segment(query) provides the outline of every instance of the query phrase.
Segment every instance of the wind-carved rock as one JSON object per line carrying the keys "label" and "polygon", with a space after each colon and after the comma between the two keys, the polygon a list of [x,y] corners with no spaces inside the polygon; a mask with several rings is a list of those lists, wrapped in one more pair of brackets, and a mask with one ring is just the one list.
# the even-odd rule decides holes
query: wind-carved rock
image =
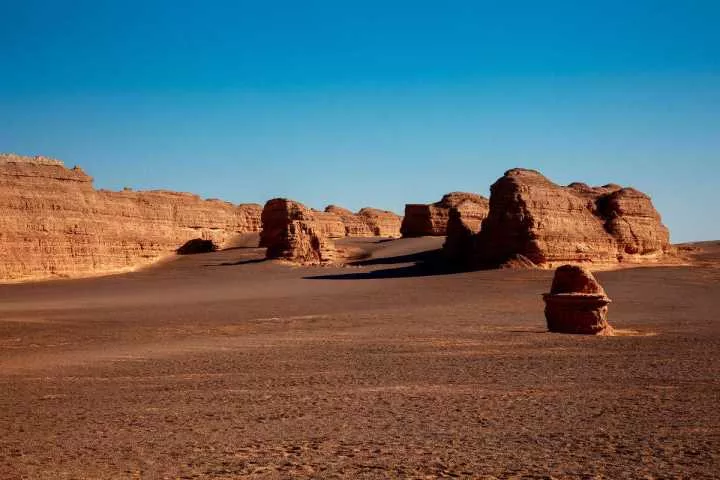
{"label": "wind-carved rock", "polygon": [[173,253],[187,241],[196,238],[212,241],[222,248],[242,234],[259,231],[261,207],[255,204],[235,205],[217,200],[204,200],[195,195],[165,191],[147,191],[135,192],[128,189],[118,192],[93,189],[92,178],[78,167],[69,170],[58,160],[42,157],[27,157],[11,154],[0,154],[0,213],[2,220],[0,239],[0,281],[19,281],[63,277],[78,277],[129,271],[148,264]]}
{"label": "wind-carved rock", "polygon": [[[473,193],[459,192],[452,192],[443,196],[441,200],[432,204],[406,204],[401,227],[401,233],[403,237],[431,236],[442,236],[446,235],[451,208],[463,205],[477,204],[477,209],[487,211],[488,200],[481,196]],[[469,215],[467,219],[472,225],[473,221]],[[476,228],[471,225],[472,230]]]}
{"label": "wind-carved rock", "polygon": [[336,250],[334,244],[328,237],[317,219],[315,212],[298,202],[282,198],[277,198],[268,201],[265,205],[262,212],[262,230],[260,236],[260,246],[267,247],[266,258],[271,259],[280,259],[306,265],[317,265],[331,263],[336,259]]}
{"label": "wind-carved rock", "polygon": [[608,306],[611,301],[590,271],[583,267],[572,265],[563,265],[556,270],[553,280],[550,293],[544,294],[545,308],[545,314],[548,330],[552,332],[576,334],[613,335],[613,330],[607,320]]}
{"label": "wind-carved rock", "polygon": [[516,258],[522,258],[536,265],[549,268],[565,263],[615,264],[619,262],[638,263],[655,261],[670,249],[669,234],[648,196],[636,190],[611,184],[603,187],[591,187],[577,182],[566,187],[554,184],[538,172],[524,169],[508,170],[491,188],[489,213],[474,241],[474,258],[483,266],[499,266]]}
{"label": "wind-carved rock", "polygon": [[345,235],[353,237],[371,237],[376,236],[396,238],[400,236],[400,226],[402,218],[393,212],[366,207],[355,213],[347,209],[334,205],[330,205],[325,208],[325,213],[334,215],[345,225]]}
{"label": "wind-carved rock", "polygon": [[458,265],[469,266],[473,263],[473,257],[475,249],[475,238],[481,228],[482,220],[487,216],[489,208],[489,202],[482,197],[474,199],[468,199],[449,209],[447,228],[447,237],[443,247],[443,253],[447,259]]}

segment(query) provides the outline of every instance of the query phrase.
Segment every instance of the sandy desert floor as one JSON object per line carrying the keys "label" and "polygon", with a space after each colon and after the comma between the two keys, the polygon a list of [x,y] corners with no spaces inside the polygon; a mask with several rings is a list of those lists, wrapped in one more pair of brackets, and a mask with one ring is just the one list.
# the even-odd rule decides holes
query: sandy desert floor
{"label": "sandy desert floor", "polygon": [[262,251],[252,247],[185,257],[141,272],[102,278],[0,286],[0,478],[58,479],[71,478],[441,478],[720,478],[720,242],[702,243],[697,266],[628,269],[597,274],[613,301],[609,320],[626,334],[614,337],[588,337],[546,333],[540,294],[549,288],[552,272],[506,270],[448,274],[433,268],[433,252],[443,239],[424,238],[394,241],[360,240],[344,242],[371,254],[360,266],[341,268],[301,268],[261,261]]}

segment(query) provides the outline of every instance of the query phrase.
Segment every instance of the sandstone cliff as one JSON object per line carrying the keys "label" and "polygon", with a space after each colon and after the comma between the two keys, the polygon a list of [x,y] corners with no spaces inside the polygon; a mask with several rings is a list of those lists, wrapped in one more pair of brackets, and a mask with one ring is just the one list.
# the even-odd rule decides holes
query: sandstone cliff
{"label": "sandstone cliff", "polygon": [[196,238],[211,240],[221,247],[243,233],[259,231],[261,207],[257,205],[235,205],[215,200],[202,200],[196,195],[163,191],[134,192],[130,191],[113,192],[93,189],[92,179],[79,168],[68,169],[59,161],[42,157],[27,157],[5,154],[0,156],[0,250],[3,260],[0,264],[0,281],[17,281],[58,277],[76,277],[126,271],[145,265],[174,252],[187,241]]}
{"label": "sandstone cliff", "polygon": [[307,265],[332,263],[336,258],[336,251],[334,245],[317,219],[318,212],[309,209],[300,203],[282,198],[278,198],[267,201],[262,212],[262,229],[260,237],[260,245],[267,248],[266,259],[280,259]]}
{"label": "sandstone cliff", "polygon": [[370,237],[374,236],[389,237],[395,238],[400,236],[400,228],[402,217],[392,212],[367,207],[362,209],[358,213],[354,213],[347,209],[334,205],[330,205],[325,208],[326,213],[334,215],[342,221],[345,227],[346,236],[363,237]]}
{"label": "sandstone cliff", "polygon": [[648,196],[636,190],[615,185],[593,188],[578,182],[565,187],[554,184],[537,171],[523,169],[508,170],[491,188],[490,209],[480,231],[474,239],[473,254],[482,265],[496,266],[519,256],[541,266],[552,267],[562,263],[592,262],[598,264],[611,264],[621,262],[637,263],[655,260],[669,249],[669,234]]}
{"label": "sandstone cliff", "polygon": [[487,211],[488,205],[488,200],[481,196],[473,193],[459,192],[452,192],[443,196],[441,200],[435,203],[427,205],[423,204],[407,204],[405,208],[405,215],[402,221],[401,230],[402,237],[433,236],[442,236],[447,234],[447,227],[450,214],[450,209],[458,206],[461,204],[476,204],[478,210],[482,210]]}

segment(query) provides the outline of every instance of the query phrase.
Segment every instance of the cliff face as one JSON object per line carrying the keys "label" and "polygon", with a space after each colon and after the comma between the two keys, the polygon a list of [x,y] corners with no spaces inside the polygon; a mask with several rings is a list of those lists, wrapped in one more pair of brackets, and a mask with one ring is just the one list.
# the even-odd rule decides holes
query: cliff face
{"label": "cliff face", "polygon": [[[400,236],[400,226],[402,218],[393,212],[366,207],[361,209],[357,214],[347,209],[334,205],[330,205],[325,208],[324,214],[329,215],[339,220],[344,224],[345,230],[345,236],[362,237],[371,237],[376,236],[396,238]],[[319,221],[324,222],[329,221],[320,216]]]}
{"label": "cliff face", "polygon": [[594,188],[578,183],[564,187],[554,184],[538,172],[524,169],[508,170],[491,188],[490,209],[473,246],[478,260],[484,265],[498,265],[519,256],[539,265],[551,267],[560,263],[589,262],[607,264],[622,262],[636,263],[655,260],[669,248],[669,234],[648,196],[636,190],[615,185]]}
{"label": "cliff face", "polygon": [[450,209],[457,207],[462,204],[468,205],[473,204],[477,205],[476,209],[484,212],[480,217],[480,221],[488,208],[488,200],[478,194],[463,192],[451,192],[443,196],[441,200],[432,204],[407,204],[405,208],[405,215],[402,221],[401,230],[402,237],[433,236],[443,236],[447,234],[448,221],[450,217]]}
{"label": "cliff face", "polygon": [[267,248],[266,259],[280,259],[307,265],[314,265],[330,263],[336,259],[336,251],[333,243],[328,236],[317,216],[318,212],[309,209],[301,203],[282,198],[278,198],[267,201],[262,212],[262,227],[260,245]]}
{"label": "cliff face", "polygon": [[237,205],[215,200],[203,200],[195,195],[162,191],[135,192],[131,191],[113,192],[93,189],[91,178],[78,168],[68,169],[60,161],[39,157],[32,158],[13,155],[0,155],[0,255],[0,281],[17,281],[58,277],[86,276],[125,271],[154,262],[161,257],[173,253],[188,240],[199,238],[211,240],[222,248],[242,233],[259,231],[261,207],[257,205]]}

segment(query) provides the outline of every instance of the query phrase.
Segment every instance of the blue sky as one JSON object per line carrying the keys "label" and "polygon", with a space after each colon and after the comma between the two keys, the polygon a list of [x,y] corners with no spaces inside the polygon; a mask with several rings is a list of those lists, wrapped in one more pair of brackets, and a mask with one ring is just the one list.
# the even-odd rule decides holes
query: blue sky
{"label": "blue sky", "polygon": [[368,205],[402,212],[404,203],[436,201],[446,191],[465,190],[487,194],[489,185],[510,167],[538,168],[555,182],[620,183],[649,192],[676,242],[720,238],[717,192],[720,175],[720,1],[373,1],[66,1],[26,1],[0,1],[0,151],[53,156],[83,167],[101,188],[170,188],[238,202],[262,202],[274,196],[288,196],[320,209],[330,202],[356,209]]}

